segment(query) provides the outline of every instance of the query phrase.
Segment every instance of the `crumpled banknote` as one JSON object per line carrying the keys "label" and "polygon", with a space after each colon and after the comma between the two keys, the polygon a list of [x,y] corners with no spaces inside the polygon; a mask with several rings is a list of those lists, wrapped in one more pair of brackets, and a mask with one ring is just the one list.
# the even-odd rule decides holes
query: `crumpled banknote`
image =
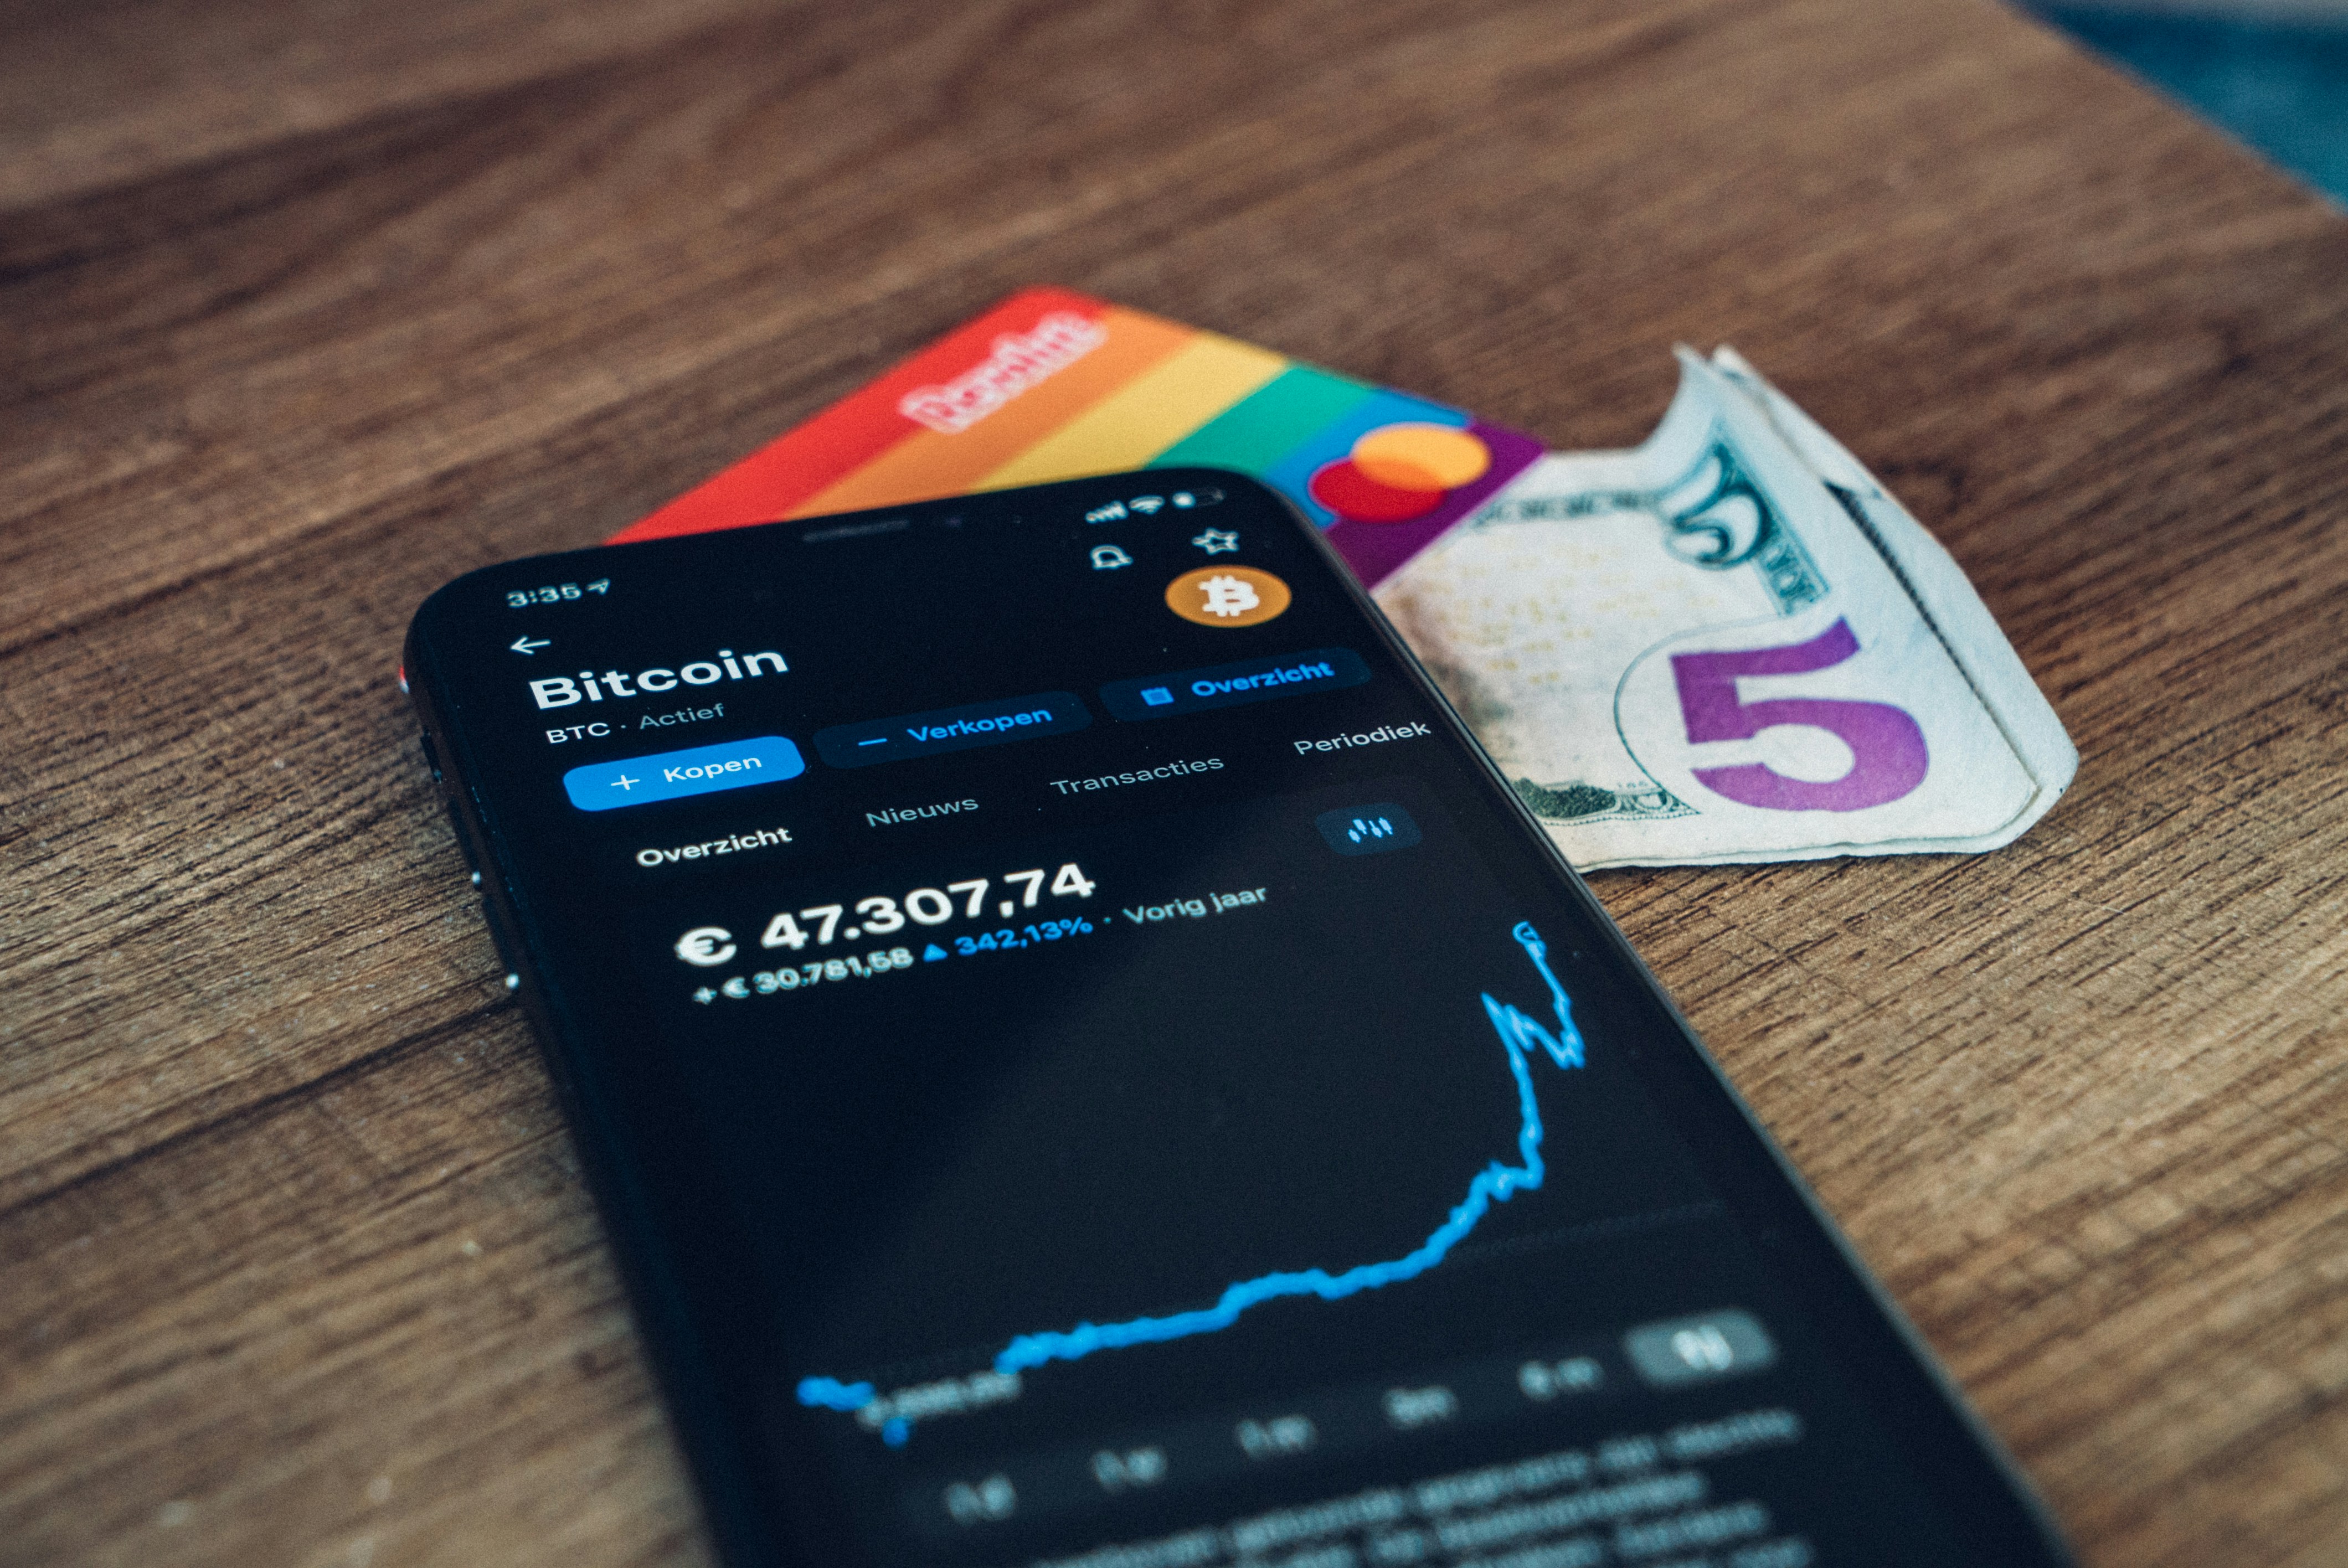
{"label": "crumpled banknote", "polygon": [[1635,450],[1547,455],[1378,587],[1376,597],[1570,860],[1578,866],[1776,861],[1852,855],[1980,851],[2007,844],[2046,813],[2075,775],[2078,757],[2062,725],[1954,560],[1849,452],[1729,349],[1707,361],[1682,349],[1683,384],[1654,436]]}

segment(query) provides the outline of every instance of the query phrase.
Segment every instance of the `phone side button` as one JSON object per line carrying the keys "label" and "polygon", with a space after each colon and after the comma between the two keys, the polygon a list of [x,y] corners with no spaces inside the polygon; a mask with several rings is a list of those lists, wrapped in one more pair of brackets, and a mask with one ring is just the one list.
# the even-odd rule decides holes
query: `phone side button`
{"label": "phone side button", "polygon": [[519,990],[520,984],[520,966],[515,957],[519,945],[511,940],[504,921],[488,897],[481,900],[482,915],[492,939],[493,946],[505,970],[504,986],[509,992]]}
{"label": "phone side button", "polygon": [[453,834],[468,866],[471,885],[478,888],[482,885],[482,874],[467,830],[454,801],[444,801]]}

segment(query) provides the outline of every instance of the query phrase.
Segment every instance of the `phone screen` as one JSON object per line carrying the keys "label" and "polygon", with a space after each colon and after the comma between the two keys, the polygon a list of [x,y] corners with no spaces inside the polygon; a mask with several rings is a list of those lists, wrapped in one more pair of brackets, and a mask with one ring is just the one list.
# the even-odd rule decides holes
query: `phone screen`
{"label": "phone screen", "polygon": [[2059,1562],[2060,1546],[1844,1253],[1605,918],[1318,540],[1269,492],[1231,474],[1177,469],[522,562],[461,578],[418,613],[407,667],[502,948],[543,1035],[725,1551],[738,1563],[1044,1564],[1065,1568],[1954,1565]]}

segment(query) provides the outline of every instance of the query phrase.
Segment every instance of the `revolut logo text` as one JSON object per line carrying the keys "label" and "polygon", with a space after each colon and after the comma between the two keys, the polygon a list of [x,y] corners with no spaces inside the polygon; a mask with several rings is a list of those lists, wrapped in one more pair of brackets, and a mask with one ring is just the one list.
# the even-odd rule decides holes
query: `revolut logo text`
{"label": "revolut logo text", "polygon": [[772,651],[736,655],[732,650],[719,650],[716,661],[696,661],[674,668],[652,667],[631,675],[616,671],[582,671],[575,677],[554,677],[530,680],[528,684],[538,709],[546,710],[576,704],[664,693],[685,686],[705,686],[719,682],[757,678],[767,672],[784,673],[789,668],[782,655]]}

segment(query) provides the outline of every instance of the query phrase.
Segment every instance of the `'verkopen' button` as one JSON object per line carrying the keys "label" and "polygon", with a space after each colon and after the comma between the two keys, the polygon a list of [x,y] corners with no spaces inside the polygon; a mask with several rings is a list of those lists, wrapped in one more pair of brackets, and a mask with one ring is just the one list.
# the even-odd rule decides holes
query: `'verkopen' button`
{"label": "'verkopen' button", "polygon": [[681,750],[572,769],[563,775],[564,787],[573,804],[582,810],[599,811],[788,780],[805,772],[804,758],[792,742],[780,736],[764,736],[727,743]]}
{"label": "'verkopen' button", "polygon": [[829,727],[817,732],[812,740],[818,753],[832,767],[849,768],[1076,732],[1090,726],[1092,716],[1076,696],[1062,691]]}

